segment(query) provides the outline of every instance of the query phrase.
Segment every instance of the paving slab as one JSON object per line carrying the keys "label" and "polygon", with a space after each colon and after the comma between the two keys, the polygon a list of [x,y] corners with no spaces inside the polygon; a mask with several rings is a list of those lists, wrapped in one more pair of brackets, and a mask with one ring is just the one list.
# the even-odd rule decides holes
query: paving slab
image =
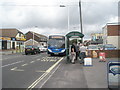
{"label": "paving slab", "polygon": [[61,61],[61,65],[58,69],[52,76],[43,86],[42,88],[108,88],[107,77],[107,63],[110,61],[118,61],[118,58],[109,58],[105,59],[108,61],[104,62],[99,62],[99,61],[98,57],[97,59],[92,59],[93,61],[93,66],[83,66],[83,64],[79,64],[78,60],[75,64],[66,64],[64,59],[62,63]]}

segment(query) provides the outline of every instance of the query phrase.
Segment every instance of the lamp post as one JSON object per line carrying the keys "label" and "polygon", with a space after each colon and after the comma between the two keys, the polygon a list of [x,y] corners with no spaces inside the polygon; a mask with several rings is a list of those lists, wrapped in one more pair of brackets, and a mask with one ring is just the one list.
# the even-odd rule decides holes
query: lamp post
{"label": "lamp post", "polygon": [[[81,0],[79,0],[79,7],[80,19],[80,28],[81,26],[80,30],[81,28],[81,32],[83,35],[83,31],[82,22],[82,17],[81,4]],[[83,38],[81,40],[83,43]]]}
{"label": "lamp post", "polygon": [[[34,38],[35,33],[33,31],[33,44],[34,46],[34,42],[35,36]],[[35,26],[36,29],[38,26]]]}
{"label": "lamp post", "polygon": [[[69,6],[67,4],[68,12],[68,32],[69,30]],[[60,7],[67,7],[64,5],[60,5]]]}
{"label": "lamp post", "polygon": [[34,31],[33,33],[33,46],[34,44]]}

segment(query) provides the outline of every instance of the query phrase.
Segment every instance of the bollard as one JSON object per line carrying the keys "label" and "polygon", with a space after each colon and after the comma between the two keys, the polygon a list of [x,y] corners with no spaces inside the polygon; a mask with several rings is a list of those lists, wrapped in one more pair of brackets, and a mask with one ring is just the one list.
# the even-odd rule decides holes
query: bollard
{"label": "bollard", "polygon": [[93,58],[97,58],[97,56],[98,56],[96,51],[95,50],[92,52]]}
{"label": "bollard", "polygon": [[101,61],[105,62],[106,60],[105,56],[105,52],[100,52],[99,55],[100,62]]}

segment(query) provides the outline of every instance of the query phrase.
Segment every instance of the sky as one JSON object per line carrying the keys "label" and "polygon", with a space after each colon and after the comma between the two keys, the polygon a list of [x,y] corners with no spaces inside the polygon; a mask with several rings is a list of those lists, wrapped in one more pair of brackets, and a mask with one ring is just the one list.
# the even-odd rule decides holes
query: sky
{"label": "sky", "polygon": [[[73,31],[81,31],[80,28],[80,21],[79,4],[79,0],[1,0],[0,3],[0,28],[15,28],[25,33],[29,31],[33,31],[37,33],[42,34],[47,36],[52,35],[66,35],[68,32]],[[82,18],[83,30],[83,34],[85,35],[84,39],[90,39],[91,37],[91,33],[102,33],[102,28],[108,23],[114,23],[118,22],[118,1],[120,0],[81,0]],[[60,7],[60,5],[64,5],[66,7]],[[68,26],[68,22],[69,20],[69,24]],[[69,25],[69,29],[68,31],[68,27]]]}

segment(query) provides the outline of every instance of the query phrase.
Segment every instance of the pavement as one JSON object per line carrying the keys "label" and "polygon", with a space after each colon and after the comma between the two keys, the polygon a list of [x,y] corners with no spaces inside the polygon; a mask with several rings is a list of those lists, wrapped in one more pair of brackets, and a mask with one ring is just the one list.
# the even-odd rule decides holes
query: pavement
{"label": "pavement", "polygon": [[[42,87],[43,88],[106,88],[106,89],[108,88],[107,75],[107,63],[110,61],[118,61],[118,59],[116,58],[107,58],[107,61],[105,62],[99,62],[99,61],[98,57],[97,59],[93,59],[93,66],[84,66],[78,62],[75,63],[77,64],[65,64],[65,63],[64,59],[63,61],[58,69],[48,80]],[[39,88],[38,86],[37,88]]]}
{"label": "pavement", "polygon": [[21,53],[24,54],[24,52],[22,52],[14,50],[2,50],[1,52],[0,50],[0,55],[6,55],[17,54]]}
{"label": "pavement", "polygon": [[[5,88],[39,88],[81,88],[108,88],[107,77],[107,63],[110,61],[118,61],[118,58],[109,58],[105,59],[108,61],[104,62],[99,62],[99,60],[98,58],[92,59],[93,63],[93,66],[83,66],[83,64],[79,64],[79,60],[78,62],[77,60],[75,64],[68,63],[70,64],[66,64],[66,58],[64,57],[54,56],[50,57],[45,53],[41,53],[43,54],[31,55],[25,55],[19,54],[13,55],[15,54],[7,55],[2,55],[2,60],[1,58],[2,64],[2,87]],[[5,90],[4,88],[3,90]]]}

